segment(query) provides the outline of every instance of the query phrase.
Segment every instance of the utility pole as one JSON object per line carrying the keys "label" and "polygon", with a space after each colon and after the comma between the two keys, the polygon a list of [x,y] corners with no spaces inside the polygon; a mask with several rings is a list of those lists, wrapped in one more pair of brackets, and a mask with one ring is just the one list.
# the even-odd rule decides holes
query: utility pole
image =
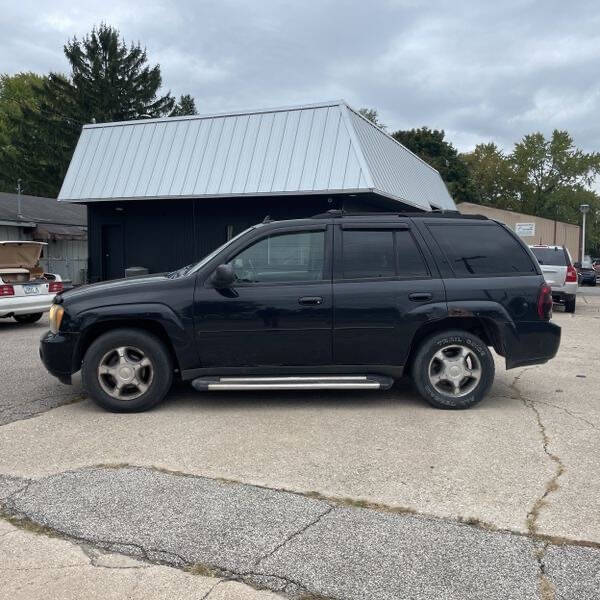
{"label": "utility pole", "polygon": [[590,209],[590,206],[587,204],[580,205],[580,210],[583,216],[582,221],[582,226],[581,249],[581,253],[580,262],[583,262],[585,254],[585,246],[586,224],[586,216]]}
{"label": "utility pole", "polygon": [[21,181],[20,177],[17,181],[17,185],[16,189],[18,198],[17,199],[17,216],[18,220],[23,218],[22,211],[21,198],[22,190]]}

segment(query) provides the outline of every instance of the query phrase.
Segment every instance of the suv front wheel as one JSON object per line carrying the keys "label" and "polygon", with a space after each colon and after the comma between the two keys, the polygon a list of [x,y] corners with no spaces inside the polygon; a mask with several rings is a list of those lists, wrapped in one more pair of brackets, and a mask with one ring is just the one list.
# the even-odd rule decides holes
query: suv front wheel
{"label": "suv front wheel", "polygon": [[172,362],[168,351],[160,339],[148,332],[134,329],[116,329],[102,335],[92,343],[85,354],[82,367],[82,380],[84,388],[95,402],[105,409],[115,412],[138,412],[151,408],[163,400],[171,387],[173,376]]}
{"label": "suv front wheel", "polygon": [[434,407],[445,409],[466,409],[481,401],[493,383],[495,368],[493,358],[486,344],[478,337],[466,331],[452,330],[430,336],[422,344],[418,350],[412,366],[412,378],[418,392]]}

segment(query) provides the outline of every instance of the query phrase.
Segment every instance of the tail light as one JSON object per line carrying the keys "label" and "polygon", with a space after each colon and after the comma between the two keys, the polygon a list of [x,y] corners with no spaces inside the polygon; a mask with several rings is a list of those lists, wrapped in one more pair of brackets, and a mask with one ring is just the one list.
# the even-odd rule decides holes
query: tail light
{"label": "tail light", "polygon": [[0,285],[0,297],[9,296],[13,296],[14,294],[14,287],[11,285]]}
{"label": "tail light", "polygon": [[49,283],[49,287],[48,289],[49,293],[53,293],[57,294],[63,292],[64,288],[63,284],[62,282],[58,282],[54,281],[56,282],[51,282]]}
{"label": "tail light", "polygon": [[552,297],[551,288],[548,284],[544,283],[540,288],[538,296],[537,305],[537,309],[539,317],[544,320],[550,320],[552,313]]}
{"label": "tail light", "polygon": [[571,265],[570,264],[567,268],[567,273],[566,277],[565,282],[570,283],[577,282],[578,280],[577,272],[575,268]]}

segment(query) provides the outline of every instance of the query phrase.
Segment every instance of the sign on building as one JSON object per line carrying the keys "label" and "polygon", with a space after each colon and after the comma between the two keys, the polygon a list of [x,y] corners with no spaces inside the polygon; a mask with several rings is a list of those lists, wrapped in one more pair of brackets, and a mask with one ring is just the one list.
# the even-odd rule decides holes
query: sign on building
{"label": "sign on building", "polygon": [[521,237],[535,237],[535,223],[516,223],[515,228],[515,233]]}

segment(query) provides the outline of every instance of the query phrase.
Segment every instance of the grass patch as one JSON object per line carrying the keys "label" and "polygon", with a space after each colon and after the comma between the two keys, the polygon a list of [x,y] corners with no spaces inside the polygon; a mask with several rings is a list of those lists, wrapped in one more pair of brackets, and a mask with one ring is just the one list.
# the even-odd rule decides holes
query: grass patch
{"label": "grass patch", "polygon": [[191,565],[184,568],[185,571],[193,575],[201,576],[206,577],[212,577],[214,578],[219,576],[218,571],[208,566],[201,563],[197,563],[192,565]]}

